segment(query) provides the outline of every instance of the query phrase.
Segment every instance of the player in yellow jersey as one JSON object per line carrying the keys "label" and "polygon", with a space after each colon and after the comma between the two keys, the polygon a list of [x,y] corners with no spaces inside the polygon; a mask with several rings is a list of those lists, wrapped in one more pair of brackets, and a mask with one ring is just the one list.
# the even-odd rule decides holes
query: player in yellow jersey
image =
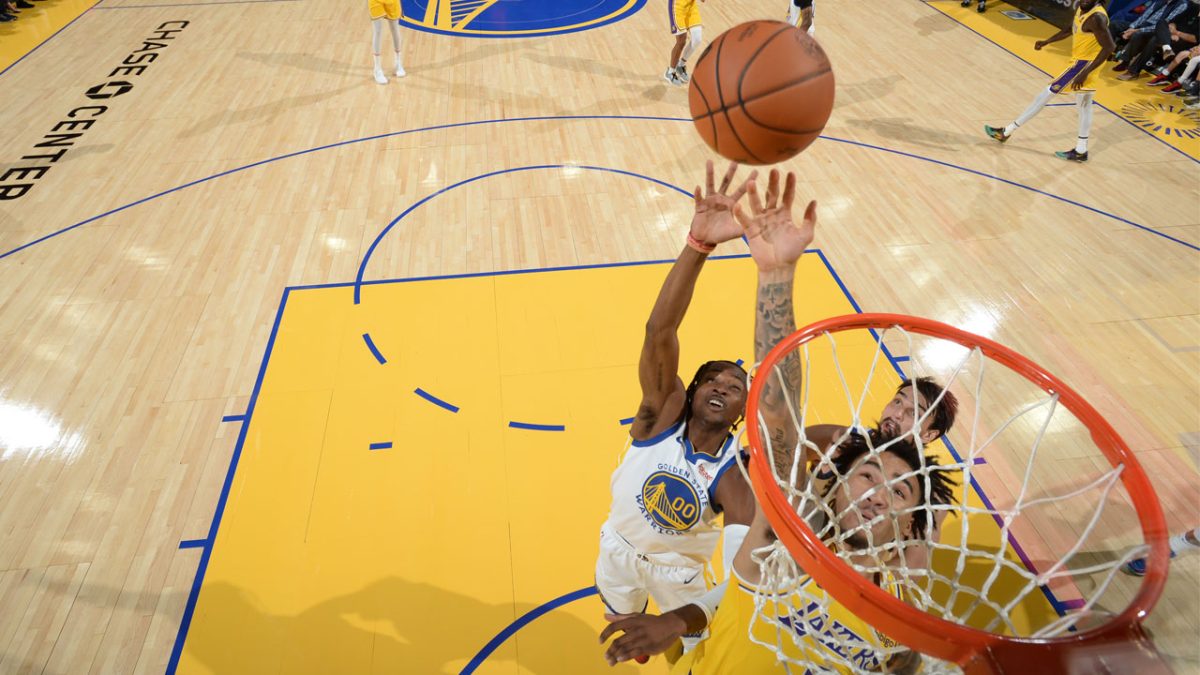
{"label": "player in yellow jersey", "polygon": [[1093,113],[1094,81],[1093,73],[1113,53],[1115,46],[1108,29],[1108,17],[1102,0],[1079,0],[1071,27],[1062,29],[1051,38],[1034,43],[1037,51],[1072,34],[1071,65],[1049,85],[1017,119],[1006,127],[1000,128],[985,125],[985,133],[999,142],[1004,142],[1019,128],[1040,112],[1053,96],[1070,91],[1075,93],[1079,118],[1077,143],[1073,149],[1054,153],[1060,158],[1084,163],[1088,158],[1088,139]]}
{"label": "player in yellow jersey", "polygon": [[811,36],[815,34],[814,15],[814,0],[791,0],[786,20],[790,24],[796,26],[805,31]]}
{"label": "player in yellow jersey", "polygon": [[368,0],[368,9],[372,24],[372,41],[374,65],[373,77],[378,84],[386,84],[387,80],[382,69],[381,55],[382,30],[385,23],[389,26],[395,51],[394,64],[394,76],[403,78],[406,74],[402,64],[402,40],[399,28],[398,22],[402,15],[400,0]]}
{"label": "player in yellow jersey", "polygon": [[668,83],[680,86],[686,85],[690,78],[686,69],[686,61],[698,48],[702,39],[702,24],[698,3],[706,0],[667,0],[670,29],[676,40],[670,55],[670,64],[663,76]]}
{"label": "player in yellow jersey", "polygon": [[[645,621],[642,617],[621,617],[602,632],[601,642],[621,632],[604,655],[611,665],[638,655],[667,651],[680,631],[697,631],[708,625],[712,636],[676,663],[672,675],[785,673],[789,669],[766,644],[776,645],[789,660],[848,670],[832,664],[848,662],[868,671],[885,665],[878,654],[886,649],[888,672],[914,672],[920,657],[901,648],[831,598],[803,573],[786,588],[759,588],[763,572],[751,552],[771,544],[776,535],[760,509],[734,558],[732,583],[709,622],[708,611],[694,604],[664,614],[664,622]],[[834,516],[813,529],[838,534],[828,540],[853,561],[876,565],[885,542],[897,542],[893,549],[902,548],[904,539],[922,538],[930,522],[926,506],[950,503],[953,493],[949,475],[905,438],[886,442],[875,430],[869,439],[854,434],[841,438],[832,457],[835,478],[821,491]],[[737,210],[758,269],[757,312],[755,330],[756,360],[760,361],[773,346],[796,329],[792,303],[796,264],[813,237],[816,222],[815,201],[809,204],[800,226],[794,224],[791,214],[796,178],[791,173],[781,194],[777,171],[772,171],[765,202],[760,201],[756,184],[750,184],[750,211]],[[775,448],[796,448],[797,439],[787,401],[801,401],[798,356],[794,353],[781,362],[762,394],[760,410]],[[877,585],[903,598],[890,574],[881,573],[870,576]],[[787,451],[776,450],[777,475],[790,475],[791,459]],[[756,596],[768,598],[765,612],[756,611]],[[776,639],[779,626],[791,633],[788,639]],[[801,469],[798,484],[806,480]]]}

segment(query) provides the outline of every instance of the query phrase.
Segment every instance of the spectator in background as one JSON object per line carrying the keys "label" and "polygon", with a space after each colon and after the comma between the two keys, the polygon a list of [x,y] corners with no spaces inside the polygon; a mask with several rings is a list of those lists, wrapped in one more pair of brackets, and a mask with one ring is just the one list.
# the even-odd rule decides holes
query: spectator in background
{"label": "spectator in background", "polygon": [[[1171,62],[1160,69],[1158,73],[1149,82],[1149,86],[1164,86],[1163,92],[1172,93],[1184,89],[1187,83],[1194,81],[1193,76],[1200,62],[1200,45],[1176,55]],[[1172,83],[1172,73],[1180,73]]]}
{"label": "spectator in background", "polygon": [[1123,80],[1133,80],[1140,76],[1143,69],[1157,67],[1160,63],[1169,62],[1178,52],[1187,50],[1196,45],[1200,24],[1200,0],[1191,0],[1185,9],[1170,22],[1159,22],[1156,26],[1153,36],[1140,53],[1135,55],[1128,63],[1128,70],[1117,78]]}
{"label": "spectator in background", "polygon": [[1119,60],[1127,40],[1125,33],[1142,17],[1152,12],[1167,2],[1167,0],[1150,0],[1144,3],[1133,3],[1125,8],[1114,12],[1110,11],[1109,31],[1118,50],[1110,58],[1114,60]]}
{"label": "spectator in background", "polygon": [[1190,8],[1194,9],[1196,5],[1188,0],[1163,0],[1151,6],[1127,29],[1120,36],[1127,41],[1121,52],[1122,56],[1114,70],[1118,72],[1131,71],[1133,75],[1128,77],[1122,75],[1119,79],[1134,80],[1146,66],[1146,61],[1163,53],[1164,46],[1170,44],[1174,22]]}

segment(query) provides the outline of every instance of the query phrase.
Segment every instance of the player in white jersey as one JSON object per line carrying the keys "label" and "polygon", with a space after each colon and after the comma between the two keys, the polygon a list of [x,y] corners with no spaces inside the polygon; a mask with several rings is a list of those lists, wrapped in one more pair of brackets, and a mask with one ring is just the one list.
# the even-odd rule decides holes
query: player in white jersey
{"label": "player in white jersey", "polygon": [[748,375],[737,363],[713,360],[702,365],[686,388],[678,374],[680,350],[677,332],[691,301],[697,278],[709,253],[718,245],[741,236],[741,229],[734,220],[733,208],[746,189],[746,183],[730,192],[738,165],[732,162],[718,189],[714,187],[713,163],[707,162],[706,190],[695,189],[695,211],[685,246],[667,275],[648,320],[638,368],[642,397],[630,430],[631,444],[611,480],[613,498],[608,519],[601,528],[600,550],[596,567],[596,587],[612,616],[644,612],[649,596],[664,611],[692,602],[709,591],[703,570],[723,532],[717,525],[717,515],[723,513],[727,551],[735,552],[753,515],[753,493],[738,470],[731,470],[738,449],[733,432],[744,414]]}
{"label": "player in white jersey", "polygon": [[805,31],[811,36],[815,34],[814,15],[815,11],[814,4],[814,0],[790,0],[787,18],[787,22],[792,25],[796,26]]}

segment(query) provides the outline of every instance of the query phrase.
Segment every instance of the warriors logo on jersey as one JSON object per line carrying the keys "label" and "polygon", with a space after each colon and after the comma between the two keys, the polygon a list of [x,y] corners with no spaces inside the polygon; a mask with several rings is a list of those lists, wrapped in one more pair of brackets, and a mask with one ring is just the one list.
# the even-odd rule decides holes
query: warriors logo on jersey
{"label": "warriors logo on jersey", "polygon": [[663,533],[681,533],[688,530],[699,521],[703,506],[695,489],[687,479],[665,471],[658,471],[650,476],[643,485],[638,501],[643,513],[654,528]]}

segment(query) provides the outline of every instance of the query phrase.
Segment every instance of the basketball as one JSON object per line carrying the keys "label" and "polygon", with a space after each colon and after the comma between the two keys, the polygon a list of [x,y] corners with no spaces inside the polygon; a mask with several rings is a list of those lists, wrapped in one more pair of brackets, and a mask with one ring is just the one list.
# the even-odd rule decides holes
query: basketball
{"label": "basketball", "polygon": [[834,100],[835,79],[830,62],[820,45],[803,30],[781,21],[757,20],[738,25],[721,34],[708,46],[695,63],[689,89],[690,114],[702,138],[714,151],[728,159],[752,165],[774,164],[789,159],[805,149],[820,135],[831,113]]}

